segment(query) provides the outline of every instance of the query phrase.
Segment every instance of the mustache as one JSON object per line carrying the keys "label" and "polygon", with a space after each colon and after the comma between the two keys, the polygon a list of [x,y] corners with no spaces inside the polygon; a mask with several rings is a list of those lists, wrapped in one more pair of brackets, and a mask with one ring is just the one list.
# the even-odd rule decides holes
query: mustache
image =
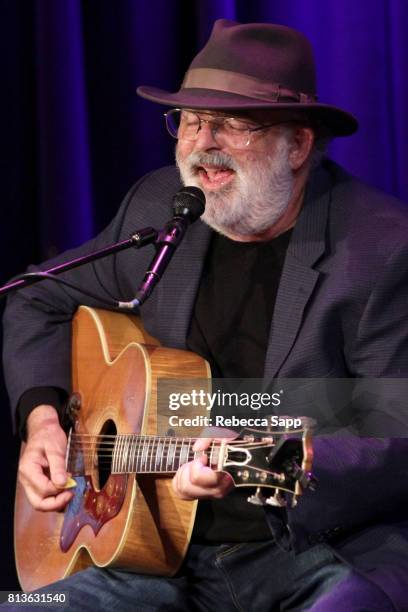
{"label": "mustache", "polygon": [[227,154],[226,153],[214,151],[209,153],[201,152],[193,152],[185,158],[184,163],[187,164],[190,170],[196,169],[200,166],[206,165],[217,166],[235,171],[239,171],[239,166],[234,159]]}

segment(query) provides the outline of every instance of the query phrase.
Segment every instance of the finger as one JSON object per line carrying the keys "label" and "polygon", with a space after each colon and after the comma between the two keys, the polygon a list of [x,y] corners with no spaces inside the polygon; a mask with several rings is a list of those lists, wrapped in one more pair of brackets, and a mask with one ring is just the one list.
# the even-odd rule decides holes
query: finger
{"label": "finger", "polygon": [[72,477],[68,475],[67,481],[66,482],[64,486],[58,488],[62,489],[66,489],[66,490],[74,488],[77,486],[77,482]]}
{"label": "finger", "polygon": [[68,474],[65,466],[66,456],[66,438],[64,434],[53,441],[48,442],[45,447],[45,452],[49,467],[51,480],[57,488],[61,488],[66,485],[68,478]]}
{"label": "finger", "polygon": [[40,504],[39,510],[44,511],[54,511],[63,510],[72,498],[74,494],[72,491],[64,491],[54,496],[48,497],[42,500]]}
{"label": "finger", "polygon": [[173,488],[175,492],[180,498],[189,500],[211,498],[220,498],[225,496],[233,486],[233,482],[227,473],[215,472],[198,462],[193,466],[194,462],[191,462],[180,467],[173,480]]}
{"label": "finger", "polygon": [[30,462],[28,456],[27,463],[22,462],[19,472],[19,480],[23,486],[28,499],[35,509],[42,510],[60,510],[64,508],[68,501],[72,498],[73,494],[71,491],[61,493],[54,485],[51,481],[43,472],[43,466],[41,461],[38,463],[34,462]]}
{"label": "finger", "polygon": [[190,466],[188,477],[189,477],[188,484],[195,489],[189,490],[189,494],[193,492],[198,497],[210,497],[219,498],[224,496],[230,491],[233,486],[233,481],[231,477],[228,473],[215,471],[205,466],[199,465],[198,463],[192,462]]}
{"label": "finger", "polygon": [[[65,470],[65,457],[62,458],[61,451],[65,445],[65,433],[62,437],[57,435],[56,443],[48,441],[45,445],[38,446],[39,442],[35,439],[27,446],[23,455],[20,461],[19,470],[19,477],[20,481],[24,487],[28,487],[37,495],[42,498],[57,494],[62,487],[67,484],[68,475]],[[65,474],[55,476],[55,469],[61,465],[62,461]],[[51,469],[54,469],[54,480],[57,482],[52,482]]]}
{"label": "finger", "polygon": [[51,495],[55,495],[58,491],[44,471],[47,467],[47,460],[37,452],[32,451],[25,454],[20,463],[19,470],[19,479],[22,485],[31,489],[34,493],[42,498]]}
{"label": "finger", "polygon": [[212,439],[213,438],[208,438],[202,437],[204,438],[197,438],[193,446],[193,451],[196,452],[205,450],[211,445]]}
{"label": "finger", "polygon": [[213,470],[201,462],[201,456],[190,463],[188,473],[186,470],[190,483],[198,487],[208,488],[217,486],[218,480],[218,473]]}
{"label": "finger", "polygon": [[197,499],[200,495],[201,491],[199,488],[194,486],[190,481],[190,464],[183,464],[177,471],[173,479],[172,484],[174,492],[182,499],[189,500]]}
{"label": "finger", "polygon": [[25,492],[30,503],[36,510],[43,511],[58,511],[64,509],[68,502],[72,499],[73,495],[72,491],[64,491],[54,495],[43,497],[35,492],[31,487],[26,487]]}

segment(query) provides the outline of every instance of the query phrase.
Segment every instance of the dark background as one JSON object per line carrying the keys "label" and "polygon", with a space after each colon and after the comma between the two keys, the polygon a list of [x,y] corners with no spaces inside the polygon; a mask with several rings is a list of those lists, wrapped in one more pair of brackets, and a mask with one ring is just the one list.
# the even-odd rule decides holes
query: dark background
{"label": "dark background", "polygon": [[[268,21],[297,28],[309,37],[315,50],[320,100],[338,105],[355,114],[361,123],[358,135],[334,142],[330,155],[362,179],[408,201],[408,82],[408,3],[403,0],[250,0],[0,0],[0,115],[1,119],[0,194],[3,221],[0,225],[1,284],[32,262],[37,262],[71,246],[79,244],[98,231],[112,218],[123,196],[137,178],[153,168],[172,162],[174,144],[164,130],[163,108],[135,97],[136,85],[147,84],[177,90],[192,57],[208,38],[214,20],[221,17],[244,21]],[[0,458],[3,469],[0,508],[0,589],[18,588],[14,570],[12,544],[12,510],[18,441],[12,436],[7,396],[1,383],[2,425],[0,435]]]}

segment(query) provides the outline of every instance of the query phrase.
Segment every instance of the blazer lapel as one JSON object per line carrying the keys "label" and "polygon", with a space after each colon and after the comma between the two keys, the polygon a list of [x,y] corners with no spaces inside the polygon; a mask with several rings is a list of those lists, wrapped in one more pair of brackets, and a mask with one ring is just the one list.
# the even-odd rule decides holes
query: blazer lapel
{"label": "blazer lapel", "polygon": [[302,322],[304,310],[311,296],[319,276],[319,272],[312,267],[325,252],[325,235],[330,195],[330,184],[328,175],[321,166],[311,175],[305,195],[305,201],[300,215],[294,229],[285,260],[274,309],[266,359],[264,376],[269,379],[277,375],[293,345]]}

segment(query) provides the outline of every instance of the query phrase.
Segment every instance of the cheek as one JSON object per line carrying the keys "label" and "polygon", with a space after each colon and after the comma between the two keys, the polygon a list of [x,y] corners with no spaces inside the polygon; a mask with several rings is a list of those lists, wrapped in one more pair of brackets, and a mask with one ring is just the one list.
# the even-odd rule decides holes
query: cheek
{"label": "cheek", "polygon": [[259,156],[257,155],[253,152],[248,152],[248,153],[243,161],[248,164],[253,164],[259,162]]}
{"label": "cheek", "polygon": [[235,153],[234,158],[235,160],[241,168],[244,168],[260,162],[263,158],[263,154],[259,154],[258,152],[251,150],[243,152],[240,151],[239,154]]}
{"label": "cheek", "polygon": [[176,154],[178,159],[183,160],[192,152],[194,145],[194,143],[187,141],[178,141],[176,147]]}

